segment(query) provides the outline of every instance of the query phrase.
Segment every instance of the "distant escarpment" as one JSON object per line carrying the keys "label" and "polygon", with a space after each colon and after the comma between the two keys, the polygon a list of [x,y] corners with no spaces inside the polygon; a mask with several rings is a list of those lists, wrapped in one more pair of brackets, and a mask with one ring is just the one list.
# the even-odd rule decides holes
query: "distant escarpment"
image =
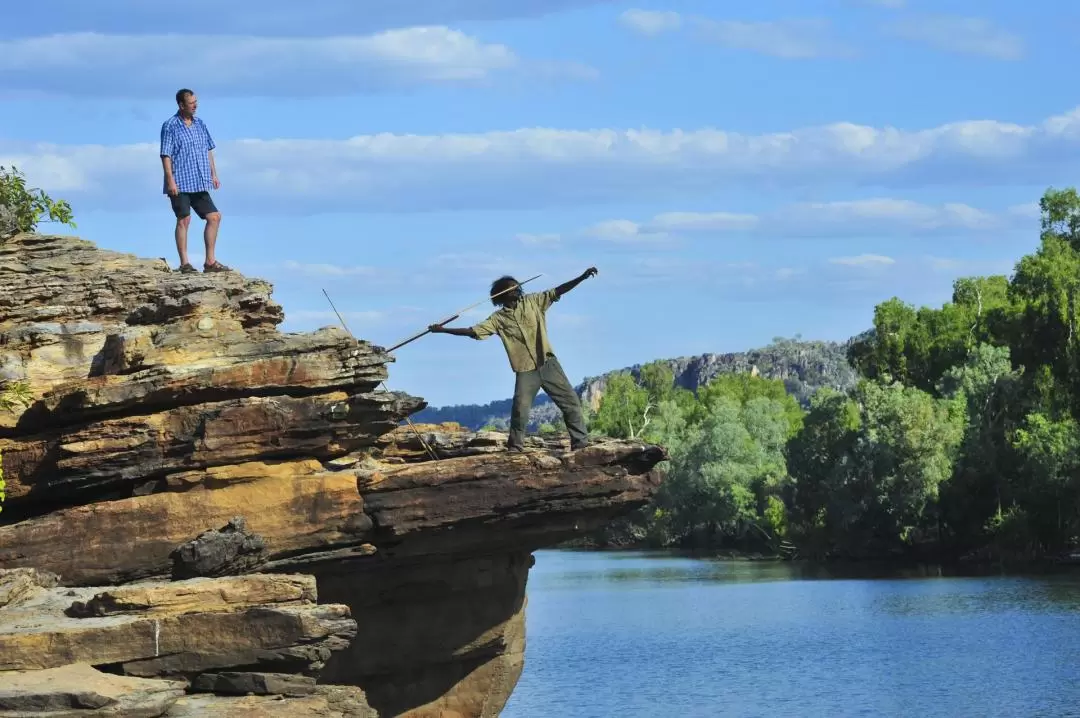
{"label": "distant escarpment", "polygon": [[178,274],[163,262],[106,251],[76,238],[22,234],[0,244],[0,383],[25,382],[31,391],[29,405],[0,413],[0,458],[7,494],[0,517],[0,716],[495,716],[506,702],[523,667],[525,589],[532,551],[583,535],[647,503],[656,489],[664,448],[631,441],[608,441],[571,453],[564,437],[533,441],[529,453],[507,454],[504,434],[466,431],[455,425],[400,426],[403,419],[426,406],[421,398],[378,390],[393,359],[383,349],[332,328],[295,335],[278,331],[284,311],[271,298],[270,284],[238,274]]}
{"label": "distant escarpment", "polygon": [[[816,390],[826,386],[842,391],[850,389],[856,383],[856,373],[848,362],[847,350],[850,343],[777,339],[766,347],[741,353],[711,354],[658,360],[672,370],[677,386],[694,391],[721,374],[756,372],[764,378],[782,380],[789,393],[805,405]],[[425,408],[415,415],[418,420],[433,422],[456,422],[474,430],[486,427],[504,429],[508,427],[512,399],[506,399],[479,405],[458,405]],[[594,411],[598,409],[608,376],[620,372],[629,372],[637,378],[643,365],[635,365],[596,377],[585,378],[576,388],[584,403]],[[537,399],[530,415],[530,428],[534,430],[545,424],[554,424],[561,418],[558,408],[542,393]]]}

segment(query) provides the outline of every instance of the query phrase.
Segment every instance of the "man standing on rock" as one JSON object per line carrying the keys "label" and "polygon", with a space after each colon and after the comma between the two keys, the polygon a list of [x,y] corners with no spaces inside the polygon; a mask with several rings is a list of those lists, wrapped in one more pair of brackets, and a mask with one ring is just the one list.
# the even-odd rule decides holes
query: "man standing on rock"
{"label": "man standing on rock", "polygon": [[542,388],[561,411],[570,435],[572,451],[588,445],[587,434],[580,399],[561,367],[549,342],[546,324],[546,311],[554,303],[584,280],[597,274],[596,267],[590,267],[578,277],[549,290],[525,295],[516,279],[505,275],[492,283],[490,290],[492,304],[501,308],[483,321],[469,328],[448,328],[438,324],[429,325],[429,331],[482,340],[497,334],[501,339],[516,377],[508,445],[509,451],[524,451],[524,437],[532,404],[538,391]]}
{"label": "man standing on rock", "polygon": [[176,218],[175,239],[180,262],[179,272],[192,273],[199,271],[188,262],[187,239],[192,209],[206,222],[204,230],[205,255],[204,272],[223,272],[231,269],[215,259],[215,248],[221,216],[209,194],[220,187],[213,155],[215,144],[203,121],[196,117],[197,97],[191,89],[181,89],[176,93],[177,113],[164,122],[161,129],[160,152],[164,173],[164,193],[168,195]]}

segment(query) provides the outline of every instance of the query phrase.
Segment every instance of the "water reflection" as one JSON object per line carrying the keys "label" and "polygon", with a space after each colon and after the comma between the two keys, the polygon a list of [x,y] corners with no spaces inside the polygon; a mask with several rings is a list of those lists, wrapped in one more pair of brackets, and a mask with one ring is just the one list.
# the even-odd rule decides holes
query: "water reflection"
{"label": "water reflection", "polygon": [[956,579],[938,585],[937,590],[932,586],[921,586],[919,591],[908,592],[898,589],[880,597],[876,608],[886,614],[931,616],[948,614],[967,615],[1016,613],[1065,613],[1080,612],[1080,581],[1073,577],[1038,577],[1040,578]]}
{"label": "water reflection", "polygon": [[[928,564],[900,566],[870,563],[850,563],[824,564],[805,561],[761,560],[738,560],[667,551],[621,551],[603,552],[572,550],[537,551],[538,563],[530,575],[530,582],[543,582],[546,589],[577,588],[599,583],[641,584],[655,586],[673,583],[729,583],[787,581],[839,581],[1002,578],[1006,580],[1031,581],[1043,586],[1048,593],[1056,593],[1061,601],[1075,601],[1080,582],[1080,569],[1064,568],[1011,577],[1002,570],[984,566],[956,567]],[[543,556],[551,556],[555,561],[538,560]]]}

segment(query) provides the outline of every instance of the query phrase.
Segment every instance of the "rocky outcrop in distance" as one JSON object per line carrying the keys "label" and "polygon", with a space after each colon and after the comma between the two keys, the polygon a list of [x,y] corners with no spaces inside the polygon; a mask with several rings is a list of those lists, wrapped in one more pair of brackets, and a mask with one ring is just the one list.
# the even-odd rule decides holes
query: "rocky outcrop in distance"
{"label": "rocky outcrop in distance", "polygon": [[[788,393],[805,405],[817,389],[827,387],[844,392],[855,386],[857,374],[847,359],[848,342],[806,341],[799,339],[777,338],[766,347],[743,352],[717,354],[713,353],[662,360],[673,372],[676,386],[695,391],[717,377],[726,374],[752,373],[767,379],[777,379],[783,382]],[[584,401],[594,409],[598,408],[609,373],[599,377],[588,378],[582,383],[580,391]],[[639,377],[642,364],[620,370]]]}
{"label": "rocky outcrop in distance", "polygon": [[646,503],[657,488],[664,448],[636,442],[606,440],[572,453],[566,437],[532,438],[529,452],[507,454],[505,433],[467,431],[454,424],[402,426],[402,420],[426,406],[421,398],[380,389],[394,357],[333,327],[307,333],[280,333],[283,316],[267,282],[237,274],[171,273],[164,262],[109,251],[77,238],[22,234],[0,244],[0,381],[27,381],[33,391],[30,406],[0,416],[0,457],[8,493],[0,517],[0,716],[496,716],[505,704],[524,665],[525,589],[533,551],[574,539]]}

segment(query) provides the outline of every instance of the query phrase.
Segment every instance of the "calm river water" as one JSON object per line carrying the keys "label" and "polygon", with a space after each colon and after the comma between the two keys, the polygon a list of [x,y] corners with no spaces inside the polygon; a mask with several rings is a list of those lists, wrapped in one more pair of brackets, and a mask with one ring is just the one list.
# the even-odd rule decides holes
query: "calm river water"
{"label": "calm river water", "polygon": [[834,575],[822,568],[796,564],[691,559],[663,553],[539,551],[528,584],[526,667],[503,714],[505,718],[569,717],[580,718],[772,717],[893,716],[929,717],[1080,716],[1080,575],[960,577],[915,574],[857,578]]}

